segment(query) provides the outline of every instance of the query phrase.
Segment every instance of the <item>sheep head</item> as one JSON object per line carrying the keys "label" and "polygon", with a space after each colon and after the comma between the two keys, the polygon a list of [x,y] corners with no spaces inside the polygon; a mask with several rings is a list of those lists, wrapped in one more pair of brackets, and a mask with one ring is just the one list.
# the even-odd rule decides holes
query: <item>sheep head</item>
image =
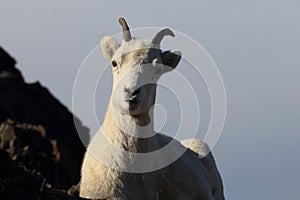
{"label": "sheep head", "polygon": [[113,75],[113,86],[112,99],[113,106],[123,113],[128,113],[134,117],[136,117],[147,114],[155,102],[156,90],[156,84],[161,75],[176,68],[181,58],[181,53],[178,51],[162,51],[160,48],[160,44],[164,36],[175,36],[171,30],[167,28],[160,31],[156,34],[152,40],[148,40],[132,38],[128,24],[124,18],[120,18],[119,22],[123,30],[123,40],[120,45],[115,39],[110,36],[104,36],[101,40],[100,44],[103,56],[107,60],[111,62]]}

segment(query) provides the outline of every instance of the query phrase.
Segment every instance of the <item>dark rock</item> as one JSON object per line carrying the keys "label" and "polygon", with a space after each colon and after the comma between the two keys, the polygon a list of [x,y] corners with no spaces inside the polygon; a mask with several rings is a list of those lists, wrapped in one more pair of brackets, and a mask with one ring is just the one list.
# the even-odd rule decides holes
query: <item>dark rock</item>
{"label": "dark rock", "polygon": [[78,118],[74,117],[72,113],[54,97],[53,97],[49,91],[38,82],[31,84],[26,84],[19,70],[15,68],[16,61],[12,58],[0,47],[0,148],[7,151],[12,159],[22,163],[29,169],[40,173],[54,186],[59,186],[62,188],[68,188],[73,185],[77,184],[80,178],[80,169],[85,149],[77,133],[74,121],[76,121],[77,126],[83,134],[81,137],[88,141],[88,129],[82,125]]}
{"label": "dark rock", "polygon": [[21,164],[16,162],[11,159],[8,153],[3,150],[0,150],[0,158],[1,162],[0,169],[0,200],[37,200],[41,199],[46,200],[53,200],[57,199],[62,200],[80,200],[79,196],[72,196],[68,195],[66,191],[53,188],[47,184],[47,180],[40,175],[42,174],[34,173],[29,170]]}
{"label": "dark rock", "polygon": [[19,70],[14,67],[16,63],[16,62],[12,57],[11,58],[7,52],[5,52],[0,46],[0,85],[5,86],[9,86],[22,85],[23,82],[24,84],[24,80]]}

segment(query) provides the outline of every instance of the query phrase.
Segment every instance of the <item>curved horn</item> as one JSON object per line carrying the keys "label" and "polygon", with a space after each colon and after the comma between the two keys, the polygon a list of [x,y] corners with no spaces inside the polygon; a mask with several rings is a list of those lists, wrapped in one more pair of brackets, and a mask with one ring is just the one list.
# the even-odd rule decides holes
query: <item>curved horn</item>
{"label": "curved horn", "polygon": [[152,40],[152,44],[156,45],[160,45],[161,41],[162,41],[163,37],[168,35],[170,36],[175,37],[175,34],[168,28],[166,28],[162,30],[157,33]]}
{"label": "curved horn", "polygon": [[120,18],[119,21],[120,25],[122,26],[123,32],[123,38],[126,42],[127,41],[131,40],[131,35],[129,27],[125,19],[124,18]]}

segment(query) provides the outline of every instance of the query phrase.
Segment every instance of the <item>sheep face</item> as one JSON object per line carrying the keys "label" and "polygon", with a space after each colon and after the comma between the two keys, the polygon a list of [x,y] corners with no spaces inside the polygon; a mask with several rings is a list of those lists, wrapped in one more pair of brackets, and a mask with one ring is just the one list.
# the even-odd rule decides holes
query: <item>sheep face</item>
{"label": "sheep face", "polygon": [[[104,36],[101,40],[100,44],[103,56],[109,61],[111,62],[113,75],[113,88],[111,100],[115,109],[122,113],[129,114],[134,117],[137,117],[146,115],[155,102],[156,90],[156,85],[161,75],[175,68],[181,59],[181,54],[177,51],[167,51],[163,52],[159,47],[159,44],[162,38],[161,31],[158,40],[156,36],[152,41],[148,40],[125,38],[125,34],[129,34],[124,32],[124,41],[120,44],[110,36]],[[166,35],[170,35],[170,32],[173,34],[168,28],[162,31],[170,31]]]}

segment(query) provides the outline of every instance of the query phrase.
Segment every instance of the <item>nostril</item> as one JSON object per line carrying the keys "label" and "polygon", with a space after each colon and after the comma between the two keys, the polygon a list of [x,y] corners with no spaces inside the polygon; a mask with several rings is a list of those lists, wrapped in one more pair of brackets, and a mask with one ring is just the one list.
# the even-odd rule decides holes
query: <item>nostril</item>
{"label": "nostril", "polygon": [[140,93],[140,89],[135,90],[132,94],[132,96],[135,96],[139,94]]}
{"label": "nostril", "polygon": [[130,93],[130,89],[126,87],[124,88],[124,92],[129,93]]}

